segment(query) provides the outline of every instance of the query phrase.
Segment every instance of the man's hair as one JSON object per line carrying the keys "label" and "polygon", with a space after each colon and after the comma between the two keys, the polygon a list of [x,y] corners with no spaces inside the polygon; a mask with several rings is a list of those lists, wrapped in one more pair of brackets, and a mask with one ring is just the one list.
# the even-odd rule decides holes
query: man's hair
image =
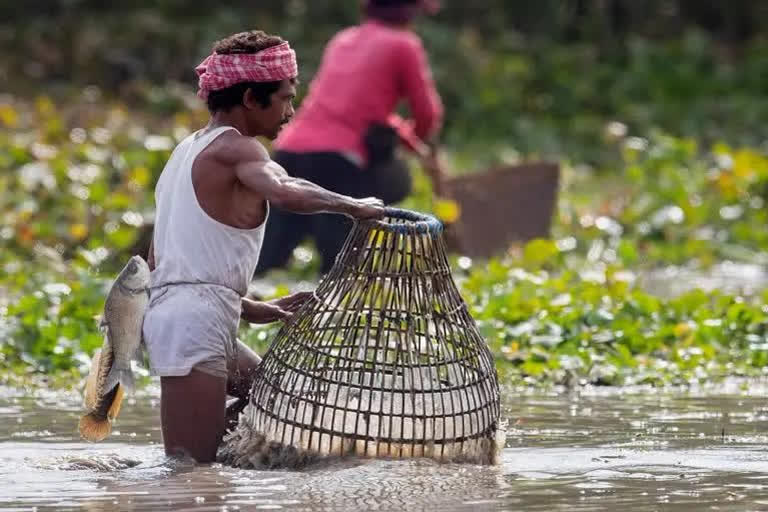
{"label": "man's hair", "polygon": [[390,23],[400,24],[412,21],[420,12],[423,6],[423,0],[367,0],[365,7],[365,12],[367,17]]}
{"label": "man's hair", "polygon": [[[207,99],[207,105],[210,112],[222,111],[228,111],[235,107],[243,104],[243,96],[248,89],[252,90],[253,97],[264,108],[269,107],[271,103],[270,97],[281,87],[281,81],[272,81],[270,82],[242,82],[220,90],[210,92]],[[281,44],[285,41],[280,36],[270,35],[260,30],[254,30],[235,34],[214,43],[212,52],[220,54],[255,53]]]}
{"label": "man's hair", "polygon": [[421,0],[368,0],[368,3],[374,6],[397,6],[421,3]]}

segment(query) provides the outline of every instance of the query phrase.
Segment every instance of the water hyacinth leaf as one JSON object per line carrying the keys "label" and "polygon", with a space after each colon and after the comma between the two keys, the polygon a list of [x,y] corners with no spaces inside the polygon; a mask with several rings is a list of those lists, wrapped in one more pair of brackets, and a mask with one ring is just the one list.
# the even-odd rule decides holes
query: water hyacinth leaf
{"label": "water hyacinth leaf", "polygon": [[128,249],[134,242],[137,234],[135,228],[127,226],[121,226],[107,235],[110,244],[118,249]]}
{"label": "water hyacinth leaf", "polygon": [[591,336],[591,341],[599,344],[610,343],[614,341],[617,337],[614,332],[607,330],[603,330],[605,331],[600,331]]}
{"label": "water hyacinth leaf", "polygon": [[619,244],[617,252],[622,262],[627,265],[632,265],[639,261],[639,255],[635,243],[627,240],[622,240]]}
{"label": "water hyacinth leaf", "polygon": [[543,334],[541,335],[534,335],[530,337],[531,344],[535,345],[539,345],[550,348],[554,347],[558,345],[563,341],[563,337],[559,335],[553,334]]}
{"label": "water hyacinth leaf", "polygon": [[522,364],[521,369],[524,374],[534,377],[537,377],[542,375],[547,371],[547,367],[544,363],[530,359],[528,359]]}
{"label": "water hyacinth leaf", "polygon": [[[636,130],[651,107],[635,101],[610,110],[629,131],[598,151],[611,151],[619,166],[584,172],[563,160],[563,180],[551,240],[539,240],[488,262],[478,260],[464,270],[460,288],[488,341],[498,353],[502,373],[519,377],[523,361],[550,355],[543,370],[537,370],[536,382],[560,382],[553,361],[563,366],[562,354],[576,357],[586,365],[572,368],[579,379],[616,383],[638,379],[659,384],[687,373],[695,377],[694,363],[716,373],[761,371],[761,345],[753,336],[765,335],[768,293],[736,298],[740,290],[717,294],[708,289],[670,297],[654,297],[630,279],[617,283],[622,272],[640,275],[648,268],[673,264],[703,268],[725,259],[765,265],[768,252],[765,200],[768,195],[768,167],[763,149],[717,143],[711,150],[691,140]],[[12,169],[47,167],[56,182],[49,188],[44,174],[33,175],[34,188],[25,191],[19,172],[0,175],[2,198],[0,240],[10,248],[0,252],[0,297],[10,289],[15,300],[0,312],[13,325],[13,347],[37,347],[38,360],[7,344],[8,360],[24,361],[40,369],[72,363],[79,348],[57,346],[59,337],[99,344],[93,318],[103,304],[104,282],[61,272],[35,254],[36,245],[60,249],[66,265],[88,267],[105,279],[113,278],[118,263],[132,247],[134,226],[122,222],[125,211],[143,214],[152,210],[152,188],[168,155],[169,139],[196,127],[191,114],[178,120],[186,125],[149,124],[133,118],[129,109],[102,109],[101,119],[71,121],[51,99],[24,110],[22,102],[13,103],[18,125],[0,133],[0,166]],[[506,139],[521,140],[519,147],[493,150],[483,137],[483,153],[519,159],[529,150],[543,153],[549,136],[529,113],[523,112],[515,122],[502,124]],[[563,87],[570,94],[592,94],[567,58],[553,67],[548,53],[536,66],[505,65],[507,57],[489,55],[495,69],[519,79],[506,91],[522,95],[527,87],[518,80],[544,65],[560,84],[581,81],[577,88]],[[604,131],[606,123],[593,114],[572,113],[568,133],[579,139],[581,132]],[[428,181],[417,173],[411,203],[432,212],[440,206],[432,199]],[[488,93],[483,101],[492,104],[507,100],[498,94],[499,77],[487,69],[473,78]],[[551,92],[537,92],[529,102],[544,112],[567,103]],[[266,348],[274,328],[244,329],[245,339]],[[35,296],[46,284],[65,282],[73,290],[69,296]],[[456,151],[457,167],[478,167],[472,156]],[[690,108],[690,112],[664,112],[669,118],[707,115]],[[628,350],[637,366],[628,366],[626,354],[615,350],[616,345]],[[487,138],[490,121],[472,129]],[[520,332],[513,329],[527,322],[536,327]],[[557,335],[549,329],[550,322],[563,328]],[[87,189],[87,196],[71,186],[78,183]],[[514,52],[507,59],[524,59],[531,58]],[[589,273],[584,260],[592,248]],[[665,106],[663,110],[674,108],[674,102],[661,101]],[[622,146],[627,150],[627,160],[620,161]],[[110,137],[97,130],[109,125]],[[98,174],[87,170],[86,165],[98,166]],[[574,152],[566,160],[579,162]],[[503,352],[505,343],[515,350]],[[52,356],[55,345],[61,352]]]}
{"label": "water hyacinth leaf", "polygon": [[537,267],[547,263],[553,263],[556,258],[560,253],[555,242],[550,240],[536,239],[525,245],[523,259],[526,265],[533,267]]}

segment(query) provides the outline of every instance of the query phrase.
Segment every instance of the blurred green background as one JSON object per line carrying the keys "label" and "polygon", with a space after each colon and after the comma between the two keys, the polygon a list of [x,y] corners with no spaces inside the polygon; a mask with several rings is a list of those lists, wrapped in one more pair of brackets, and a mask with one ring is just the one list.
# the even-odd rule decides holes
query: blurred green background
{"label": "blurred green background", "polygon": [[[764,31],[768,23],[768,4],[759,1],[677,0],[480,0],[475,2],[445,1],[440,15],[423,20],[418,27],[426,42],[447,109],[444,140],[457,147],[473,146],[489,151],[489,145],[509,147],[526,154],[566,155],[581,162],[598,163],[611,152],[599,147],[605,121],[615,119],[642,133],[655,126],[678,134],[762,145],[761,122],[768,113],[764,92],[768,66]],[[0,6],[0,77],[9,91],[26,95],[33,89],[65,97],[73,88],[94,85],[108,97],[117,96],[132,106],[149,104],[154,112],[171,114],[186,107],[173,91],[194,86],[194,66],[207,55],[213,41],[230,33],[256,27],[283,35],[297,48],[305,86],[314,74],[324,45],[335,31],[360,19],[358,0],[314,0],[199,2],[137,0],[126,4],[81,0],[40,0]]]}
{"label": "blurred green background", "polygon": [[[674,383],[737,374],[760,374],[768,357],[766,296],[761,281],[768,258],[767,212],[768,164],[764,124],[768,116],[768,3],[759,1],[673,0],[444,0],[441,13],[418,22],[447,109],[442,141],[452,174],[476,172],[490,165],[546,158],[562,164],[561,188],[551,238],[512,246],[489,263],[454,256],[457,281],[507,377],[533,383]],[[195,95],[194,67],[208,54],[213,42],[234,32],[257,28],[287,37],[298,51],[303,95],[317,67],[323,46],[337,30],[360,20],[358,0],[189,2],[162,0],[110,4],[93,0],[30,0],[21,4],[0,3],[0,296],[0,365],[7,379],[60,376],[65,383],[79,376],[101,338],[95,322],[111,279],[133,251],[144,225],[153,218],[153,186],[174,144],[206,122],[207,113]],[[653,290],[643,279],[669,267],[716,277],[723,264],[746,265],[735,274],[754,286],[729,288],[730,274],[705,291],[690,274],[672,273],[667,280],[685,291]],[[270,279],[271,293],[286,293],[287,285],[316,277],[310,246],[289,270]],[[405,206],[440,213],[427,182],[415,162],[416,190]],[[263,350],[273,330],[243,328],[243,338]]]}

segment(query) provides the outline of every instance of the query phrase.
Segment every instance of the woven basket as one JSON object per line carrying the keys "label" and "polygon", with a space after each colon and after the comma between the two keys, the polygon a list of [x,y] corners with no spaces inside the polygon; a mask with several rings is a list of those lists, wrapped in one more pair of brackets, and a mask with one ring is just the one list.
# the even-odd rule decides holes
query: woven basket
{"label": "woven basket", "polygon": [[442,235],[442,225],[434,218],[405,210],[388,209],[386,219],[356,222],[334,266],[320,284],[314,296],[277,335],[256,374],[249,405],[242,414],[238,428],[226,437],[219,459],[240,467],[299,465],[318,457],[353,455],[367,457],[428,457],[441,460],[495,463],[498,447],[500,406],[498,380],[493,359],[453,281]]}

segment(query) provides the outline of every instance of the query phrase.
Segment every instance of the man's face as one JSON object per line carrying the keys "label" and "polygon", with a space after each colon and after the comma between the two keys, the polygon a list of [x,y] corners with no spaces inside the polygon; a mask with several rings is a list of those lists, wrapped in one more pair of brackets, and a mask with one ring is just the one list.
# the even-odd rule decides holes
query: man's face
{"label": "man's face", "polygon": [[294,115],[293,101],[296,96],[296,85],[289,80],[283,80],[280,87],[276,92],[272,94],[270,105],[265,108],[256,102],[252,110],[253,134],[264,136],[272,140],[276,139],[283,125],[289,121]]}

